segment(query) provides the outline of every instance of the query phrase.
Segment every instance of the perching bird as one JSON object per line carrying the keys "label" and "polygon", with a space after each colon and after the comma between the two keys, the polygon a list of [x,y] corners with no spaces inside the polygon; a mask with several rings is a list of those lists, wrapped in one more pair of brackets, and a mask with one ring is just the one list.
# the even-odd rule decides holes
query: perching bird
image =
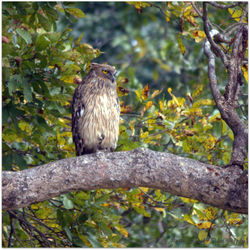
{"label": "perching bird", "polygon": [[116,147],[118,139],[119,129],[120,106],[118,96],[116,90],[116,85],[115,76],[116,72],[115,67],[105,64],[92,63],[90,71],[83,79],[74,92],[72,106],[72,128],[73,140],[75,144],[76,154],[78,156],[95,152],[99,150],[108,150],[113,151]]}

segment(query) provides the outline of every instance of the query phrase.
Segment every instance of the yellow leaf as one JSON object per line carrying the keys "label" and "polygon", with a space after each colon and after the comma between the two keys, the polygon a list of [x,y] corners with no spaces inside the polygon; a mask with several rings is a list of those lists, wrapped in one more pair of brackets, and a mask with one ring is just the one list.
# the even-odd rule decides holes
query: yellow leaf
{"label": "yellow leaf", "polygon": [[217,113],[210,118],[209,119],[209,123],[212,123],[216,121],[220,121],[221,119],[220,113],[219,112]]}
{"label": "yellow leaf", "polygon": [[147,51],[147,47],[145,41],[141,38],[137,36],[136,41],[137,39],[137,46],[136,44],[137,50],[135,51],[138,51],[138,55],[139,59],[143,58],[145,55]]}
{"label": "yellow leaf", "polygon": [[208,233],[206,231],[202,230],[201,230],[198,235],[198,237],[200,241],[204,241],[207,237]]}
{"label": "yellow leaf", "polygon": [[243,13],[241,9],[236,9],[238,10],[230,8],[228,10],[231,15],[234,20],[235,18],[235,21],[239,22],[241,17]]}
{"label": "yellow leaf", "polygon": [[229,215],[227,219],[227,222],[234,225],[241,224],[242,221],[239,215],[240,214],[234,213],[233,213]]}
{"label": "yellow leaf", "polygon": [[194,108],[202,106],[206,106],[215,105],[215,102],[213,100],[209,99],[199,99],[201,100],[197,100],[197,101],[193,103],[192,107]]}
{"label": "yellow leaf", "polygon": [[163,101],[159,101],[159,104],[161,112],[163,112],[163,110],[164,106]]}
{"label": "yellow leaf", "polygon": [[130,135],[134,136],[135,132],[134,124],[136,121],[137,120],[133,120],[129,122],[129,126],[132,132],[132,134]]}
{"label": "yellow leaf", "polygon": [[246,81],[248,82],[248,65],[246,64],[245,63],[242,67],[243,74]]}
{"label": "yellow leaf", "polygon": [[135,90],[135,94],[136,94],[138,100],[141,101],[141,93],[142,93],[141,89],[137,89],[139,90]]}
{"label": "yellow leaf", "polygon": [[166,71],[170,72],[171,71],[171,67],[168,65],[164,63],[158,58],[153,58],[154,61],[159,64],[160,68],[161,68]]}
{"label": "yellow leaf", "polygon": [[90,243],[86,237],[86,236],[79,234],[78,235],[78,236],[84,243],[87,247],[92,247],[91,243]]}
{"label": "yellow leaf", "polygon": [[126,229],[124,227],[120,226],[115,226],[116,230],[120,233],[127,238],[128,237],[128,233]]}
{"label": "yellow leaf", "polygon": [[205,146],[206,150],[210,150],[214,147],[217,142],[217,138],[215,136],[211,135],[206,139],[205,145],[204,143],[204,148]]}
{"label": "yellow leaf", "polygon": [[165,13],[165,17],[167,22],[171,22],[170,21],[171,12],[166,10],[164,13]]}
{"label": "yellow leaf", "polygon": [[182,197],[180,197],[183,202],[188,203],[197,203],[198,201],[193,199]]}
{"label": "yellow leaf", "polygon": [[209,229],[211,227],[212,223],[210,222],[202,222],[204,223],[200,223],[196,225],[198,228],[203,229]]}
{"label": "yellow leaf", "polygon": [[156,208],[158,207],[154,208],[156,211],[162,212],[163,218],[167,217],[166,216],[166,212],[164,208]]}
{"label": "yellow leaf", "polygon": [[79,44],[83,36],[84,32],[80,35],[80,36],[75,43],[77,46]]}
{"label": "yellow leaf", "polygon": [[145,109],[145,111],[149,109],[152,105],[152,101],[148,101],[146,104]]}
{"label": "yellow leaf", "polygon": [[218,209],[217,208],[209,207],[205,209],[205,213],[208,219],[211,220],[215,219],[216,216],[218,212]]}
{"label": "yellow leaf", "polygon": [[75,75],[64,75],[59,79],[61,80],[68,83],[74,83],[75,77],[78,77]]}
{"label": "yellow leaf", "polygon": [[192,92],[191,96],[194,98],[192,99],[194,99],[200,95],[204,87],[204,85],[200,84],[199,84],[195,90],[196,91]]}
{"label": "yellow leaf", "polygon": [[242,247],[247,248],[248,246],[248,242],[247,235],[248,234],[244,233],[244,246]]}
{"label": "yellow leaf", "polygon": [[28,123],[24,121],[20,121],[18,124],[18,125],[21,129],[22,130],[28,132],[26,133],[30,133],[32,130],[31,124]]}
{"label": "yellow leaf", "polygon": [[184,11],[184,14],[182,15],[186,16],[190,15],[191,12],[193,8],[192,5],[190,5],[186,7]]}
{"label": "yellow leaf", "polygon": [[147,138],[149,134],[149,132],[147,130],[146,132],[142,132],[141,134],[141,138]]}
{"label": "yellow leaf", "polygon": [[197,24],[197,21],[196,20],[193,16],[189,15],[187,16],[185,16],[185,18],[187,21],[188,22],[194,26],[198,25]]}
{"label": "yellow leaf", "polygon": [[125,248],[127,247],[123,244],[115,242],[111,242],[112,247],[117,248]]}
{"label": "yellow leaf", "polygon": [[132,2],[125,2],[131,5],[134,5],[136,9],[141,10],[143,8],[152,6],[148,3],[146,2],[134,2],[130,1]]}
{"label": "yellow leaf", "polygon": [[145,187],[140,187],[140,188],[143,192],[147,193],[149,188]]}
{"label": "yellow leaf", "polygon": [[85,18],[86,16],[82,10],[77,8],[66,8],[65,11],[66,11],[73,15],[77,18]]}
{"label": "yellow leaf", "polygon": [[142,96],[143,100],[147,99],[149,95],[149,85],[148,84],[143,88],[142,92]]}
{"label": "yellow leaf", "polygon": [[127,113],[131,112],[131,107],[129,105],[125,105],[124,101],[120,103],[120,104],[121,113]]}
{"label": "yellow leaf", "polygon": [[180,35],[178,35],[177,38],[179,46],[179,48],[182,54],[184,55],[186,50],[185,46],[184,46]]}
{"label": "yellow leaf", "polygon": [[162,91],[163,90],[156,90],[152,93],[151,98],[157,97],[155,96],[159,95]]}
{"label": "yellow leaf", "polygon": [[197,225],[195,223],[189,215],[185,214],[183,218],[183,220],[193,225]]}
{"label": "yellow leaf", "polygon": [[196,40],[194,41],[198,43],[206,38],[205,32],[200,30],[193,30],[192,33],[192,37]]}

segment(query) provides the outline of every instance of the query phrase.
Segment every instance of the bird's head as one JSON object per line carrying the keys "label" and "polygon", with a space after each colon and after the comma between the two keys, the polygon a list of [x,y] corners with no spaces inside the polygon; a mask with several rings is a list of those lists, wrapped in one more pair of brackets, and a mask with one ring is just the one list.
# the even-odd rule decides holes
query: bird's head
{"label": "bird's head", "polygon": [[105,79],[109,79],[112,83],[114,83],[116,78],[116,71],[115,67],[111,66],[107,64],[102,64],[92,63],[91,66],[91,70],[94,71],[97,76]]}

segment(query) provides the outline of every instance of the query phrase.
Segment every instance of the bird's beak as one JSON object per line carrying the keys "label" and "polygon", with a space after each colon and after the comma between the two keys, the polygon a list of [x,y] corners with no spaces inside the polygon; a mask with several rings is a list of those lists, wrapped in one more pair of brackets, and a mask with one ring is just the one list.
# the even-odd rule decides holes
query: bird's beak
{"label": "bird's beak", "polygon": [[116,79],[117,70],[112,76],[112,81],[113,83]]}

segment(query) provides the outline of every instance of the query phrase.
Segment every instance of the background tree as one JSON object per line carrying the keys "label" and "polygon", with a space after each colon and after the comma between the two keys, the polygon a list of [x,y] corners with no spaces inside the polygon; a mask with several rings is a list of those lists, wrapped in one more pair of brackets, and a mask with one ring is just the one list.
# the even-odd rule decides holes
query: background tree
{"label": "background tree", "polygon": [[[3,127],[3,169],[17,171],[57,160],[75,156],[70,129],[70,102],[78,80],[77,76],[83,77],[93,59],[98,57],[97,62],[107,62],[119,68],[118,87],[121,100],[122,115],[118,151],[128,150],[142,146],[156,151],[169,152],[215,165],[223,165],[232,164],[231,155],[235,136],[225,121],[221,119],[221,109],[213,101],[210,89],[207,83],[213,78],[207,76],[207,61],[202,46],[207,35],[212,49],[216,55],[216,74],[219,90],[224,91],[228,82],[227,77],[230,72],[222,58],[236,55],[239,59],[236,80],[237,91],[232,91],[237,97],[233,107],[243,124],[247,124],[247,84],[247,62],[245,38],[247,19],[247,6],[243,3],[222,4],[160,3],[76,3],[44,3],[36,2],[9,3],[5,2],[2,9],[3,31],[2,37],[3,105],[2,113]],[[208,206],[191,199],[174,196],[159,190],[145,188],[121,189],[112,190],[100,189],[96,191],[74,192],[23,208],[3,212],[3,245],[11,247],[66,246],[120,247],[125,246],[183,247],[200,246],[220,247],[227,246],[247,246],[247,221],[246,216]],[[208,28],[218,30],[223,36],[211,42]],[[242,49],[236,53],[236,43],[241,33]],[[208,48],[207,53],[210,67],[214,63]],[[246,162],[235,162],[246,167]],[[67,26],[72,26],[72,32]]]}

